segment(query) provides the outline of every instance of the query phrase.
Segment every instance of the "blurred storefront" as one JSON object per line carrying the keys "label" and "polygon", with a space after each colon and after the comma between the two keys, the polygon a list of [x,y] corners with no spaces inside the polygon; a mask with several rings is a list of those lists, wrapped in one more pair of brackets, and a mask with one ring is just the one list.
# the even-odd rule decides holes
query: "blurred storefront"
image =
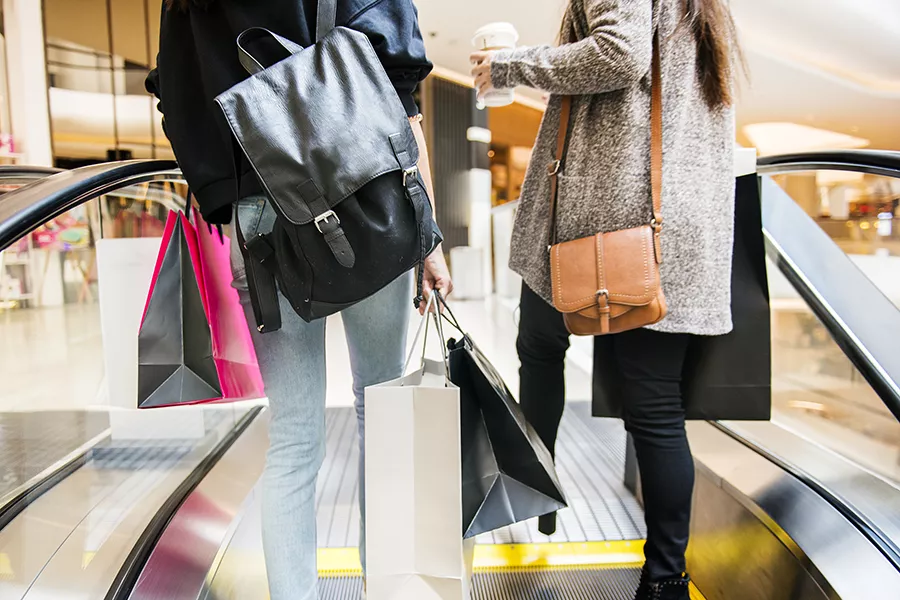
{"label": "blurred storefront", "polygon": [[[2,0],[0,43],[0,163],[51,166],[67,169],[113,160],[175,158],[163,131],[156,101],[145,89],[144,81],[158,54],[160,0]],[[439,69],[420,88],[419,97],[437,190],[437,215],[445,236],[445,251],[464,246],[479,266],[479,294],[517,290],[506,271],[507,248],[514,210],[491,211],[518,198],[542,114],[541,103],[521,100],[511,106],[477,111],[470,81]],[[0,256],[0,310],[94,304],[98,298],[96,244],[102,238],[159,237],[167,210],[183,203],[184,191],[143,184],[103,198],[54,220]]]}
{"label": "blurred storefront", "polygon": [[47,64],[47,79],[54,159],[57,166],[68,168],[118,158],[173,158],[171,148],[162,131],[161,118],[153,98],[144,90],[144,80],[157,55],[161,0],[44,0],[45,41]]}

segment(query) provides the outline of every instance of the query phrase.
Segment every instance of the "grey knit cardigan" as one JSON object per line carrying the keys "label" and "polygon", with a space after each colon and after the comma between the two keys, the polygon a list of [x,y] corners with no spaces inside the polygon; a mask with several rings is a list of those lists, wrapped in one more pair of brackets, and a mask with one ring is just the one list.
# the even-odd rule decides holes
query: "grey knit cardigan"
{"label": "grey knit cardigan", "polygon": [[513,234],[510,266],[529,287],[548,302],[552,301],[548,241],[550,189],[547,167],[554,159],[560,112],[560,95],[574,95],[568,152],[559,185],[558,242],[649,223],[650,216],[650,93],[653,32],[659,27],[661,43],[664,124],[663,181],[662,283],[669,310],[667,318],[650,329],[666,332],[717,335],[731,331],[730,284],[733,237],[734,189],[734,116],[731,108],[708,109],[697,77],[695,40],[689,28],[684,26],[681,0],[573,0],[568,14],[579,42],[560,46],[525,47],[497,53],[492,59],[491,80],[496,88],[527,86],[552,93],[523,186]]}

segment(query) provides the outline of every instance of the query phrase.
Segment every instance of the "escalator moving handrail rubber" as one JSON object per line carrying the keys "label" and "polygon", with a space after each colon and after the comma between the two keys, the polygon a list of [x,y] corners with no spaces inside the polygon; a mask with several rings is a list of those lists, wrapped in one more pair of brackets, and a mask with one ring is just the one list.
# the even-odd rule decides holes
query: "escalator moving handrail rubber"
{"label": "escalator moving handrail rubber", "polygon": [[56,174],[64,171],[58,168],[50,167],[26,165],[0,165],[0,181],[12,178],[38,178]]}
{"label": "escalator moving handrail rubber", "polygon": [[157,543],[181,506],[201,482],[262,411],[263,406],[257,406],[249,410],[182,482],[161,506],[140,536],[113,581],[104,600],[128,600],[139,578]]}
{"label": "escalator moving handrail rubber", "polygon": [[760,157],[757,162],[759,174],[770,175],[791,172],[825,170],[854,171],[894,178],[900,178],[900,152],[875,150],[833,150]]}
{"label": "escalator moving handrail rubber", "polygon": [[86,464],[93,449],[88,448],[66,461],[47,475],[22,490],[2,506],[0,506],[0,531],[8,525],[19,515],[53,487]]}
{"label": "escalator moving handrail rubber", "polygon": [[812,490],[830,505],[858,530],[863,536],[877,548],[896,569],[900,572],[900,546],[862,513],[839,496],[830,491],[827,486],[811,475],[774,453],[754,442],[747,439],[724,423],[713,422],[709,423],[741,444],[773,463]]}
{"label": "escalator moving handrail rubber", "polygon": [[93,198],[128,184],[133,179],[145,176],[172,174],[180,177],[175,161],[153,160],[136,160],[96,164],[68,171],[62,171],[5,194],[0,205],[0,250],[5,249],[39,226]]}

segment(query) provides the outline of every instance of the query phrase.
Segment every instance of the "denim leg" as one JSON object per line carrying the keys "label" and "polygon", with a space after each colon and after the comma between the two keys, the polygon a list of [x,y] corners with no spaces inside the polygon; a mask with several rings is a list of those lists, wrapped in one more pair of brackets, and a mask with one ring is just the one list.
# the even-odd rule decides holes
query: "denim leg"
{"label": "denim leg", "polygon": [[365,538],[365,488],[364,391],[366,387],[401,377],[405,360],[408,326],[414,293],[412,275],[407,273],[370,298],[341,312],[349,349],[359,435],[360,558],[364,572],[366,567]]}
{"label": "denim leg", "polygon": [[[279,331],[263,334],[257,332],[239,254],[233,259],[233,273],[253,339],[269,402],[270,426],[270,443],[262,485],[262,532],[271,600],[315,600],[317,596],[316,485],[317,475],[325,455],[325,397],[326,391],[325,320],[307,323],[295,315],[290,305],[283,297],[279,297],[284,324]],[[261,199],[248,199],[238,203],[237,212],[247,238],[270,228],[275,216]]]}
{"label": "denim leg", "polygon": [[[326,390],[325,335],[325,321],[305,322],[293,314],[290,304],[280,297],[283,324],[281,330],[264,334],[251,330],[270,406],[269,445],[262,487],[262,532],[271,600],[315,600],[317,596],[316,482],[325,454],[325,394]],[[246,292],[241,292],[248,321],[253,322],[253,312]]]}

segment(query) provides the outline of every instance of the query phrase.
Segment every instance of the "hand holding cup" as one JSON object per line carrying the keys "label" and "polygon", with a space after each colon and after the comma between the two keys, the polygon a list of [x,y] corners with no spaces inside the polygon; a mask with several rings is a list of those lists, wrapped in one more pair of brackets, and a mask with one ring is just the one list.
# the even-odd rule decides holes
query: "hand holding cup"
{"label": "hand holding cup", "polygon": [[515,48],[519,36],[514,26],[509,23],[502,22],[485,25],[477,31],[473,39],[473,45],[477,50],[470,55],[470,61],[473,66],[471,73],[475,80],[474,84],[477,92],[478,107],[491,106],[497,107],[511,104],[514,99],[514,92],[510,89],[499,89],[495,86],[491,76],[491,66],[496,52],[502,50],[511,50]]}
{"label": "hand holding cup", "polygon": [[475,79],[474,83],[478,100],[483,101],[486,95],[494,89],[491,77],[491,62],[494,51],[475,51],[470,56],[470,61],[473,66],[471,70],[471,74]]}

